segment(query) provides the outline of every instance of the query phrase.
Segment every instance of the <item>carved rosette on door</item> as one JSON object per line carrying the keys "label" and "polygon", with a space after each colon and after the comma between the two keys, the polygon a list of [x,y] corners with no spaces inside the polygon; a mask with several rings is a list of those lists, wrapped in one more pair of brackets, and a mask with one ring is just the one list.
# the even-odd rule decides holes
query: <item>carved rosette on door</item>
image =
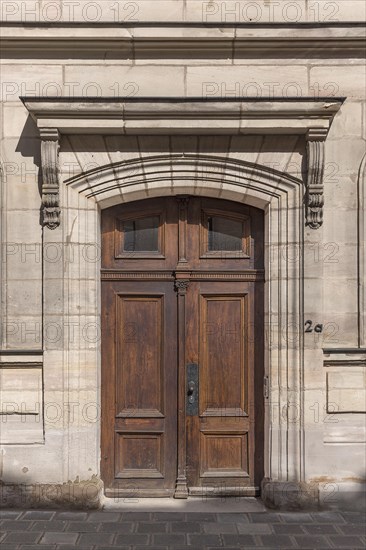
{"label": "carved rosette on door", "polygon": [[173,496],[186,499],[189,494],[257,495],[263,473],[263,232],[263,214],[257,209],[228,201],[199,197],[176,196],[152,199],[109,208],[102,213],[102,473],[107,496]]}

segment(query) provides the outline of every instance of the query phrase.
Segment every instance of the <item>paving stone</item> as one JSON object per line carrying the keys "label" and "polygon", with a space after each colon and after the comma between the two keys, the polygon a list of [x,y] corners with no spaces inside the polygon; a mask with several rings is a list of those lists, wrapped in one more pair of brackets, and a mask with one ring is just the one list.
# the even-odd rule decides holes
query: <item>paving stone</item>
{"label": "paving stone", "polygon": [[44,534],[41,539],[40,544],[75,544],[78,537],[78,533],[56,532],[50,532]]}
{"label": "paving stone", "polygon": [[330,511],[320,511],[322,512],[311,513],[312,518],[314,522],[319,523],[328,523],[335,524],[344,523],[345,521],[341,514],[341,513]]}
{"label": "paving stone", "polygon": [[[202,524],[203,530],[205,533],[210,534],[237,534],[238,532],[237,525],[232,523],[211,523],[207,522]],[[247,525],[245,524],[240,524],[243,525]]]}
{"label": "paving stone", "polygon": [[225,548],[225,550],[228,546],[232,546],[236,548],[239,547],[245,547],[246,549],[246,546],[251,545],[255,546],[255,541],[253,537],[254,536],[241,534],[235,535],[225,534],[221,536],[223,540],[223,545]]}
{"label": "paving stone", "polygon": [[325,548],[330,547],[330,545],[327,540],[324,536],[319,536],[304,535],[300,536],[294,536],[294,538],[301,549],[310,548],[316,548],[316,549],[321,547]]}
{"label": "paving stone", "polygon": [[217,521],[221,523],[247,523],[249,522],[249,518],[247,514],[239,513],[218,513],[217,516]]}
{"label": "paving stone", "polygon": [[305,534],[304,528],[302,526],[293,524],[273,524],[272,527],[275,533],[278,534],[285,534],[290,535],[297,534],[302,535],[300,534]]}
{"label": "paving stone", "polygon": [[150,537],[146,534],[138,534],[132,533],[134,534],[128,534],[118,535],[114,543],[116,545],[148,545],[149,543],[149,539]]}
{"label": "paving stone", "polygon": [[159,545],[163,545],[171,546],[179,544],[185,544],[186,542],[186,536],[183,534],[179,533],[166,533],[164,534],[157,534],[153,535],[153,544]]}
{"label": "paving stone", "polygon": [[29,510],[31,511],[26,511],[22,517],[22,519],[33,520],[48,520],[52,518],[55,514],[55,512],[53,511],[39,510]]}
{"label": "paving stone", "polygon": [[64,530],[67,524],[67,522],[66,521],[58,520],[54,520],[48,521],[40,520],[34,522],[31,528],[32,531],[55,531],[60,532]]}
{"label": "paving stone", "polygon": [[147,512],[123,512],[122,515],[122,520],[125,521],[147,521],[151,520],[151,513]]}
{"label": "paving stone", "polygon": [[[76,548],[91,550],[135,550],[148,548],[152,550],[175,550],[191,548],[195,550],[231,550],[241,548],[248,550],[260,547],[267,550],[301,549],[322,550],[331,549],[354,550],[366,548],[362,535],[366,535],[365,517],[359,513],[325,511],[317,513],[289,512],[229,513],[211,514],[188,512],[88,512],[70,511],[46,512],[50,520],[44,519],[44,511],[32,510],[25,512],[12,510],[8,517],[1,516],[1,528],[4,533],[0,546],[0,550],[32,550],[36,548],[40,550],[76,550]],[[36,519],[29,515],[36,514]]]}
{"label": "paving stone", "polygon": [[300,524],[303,523],[310,523],[314,521],[310,513],[290,512],[288,513],[280,513],[279,515],[282,521],[286,523],[296,523]]}
{"label": "paving stone", "polygon": [[338,525],[338,527],[342,532],[345,535],[355,535],[366,536],[366,525],[362,524],[345,524],[343,525]]}
{"label": "paving stone", "polygon": [[[14,550],[20,548],[20,545],[14,544],[7,544],[1,543],[0,546],[1,550]],[[23,546],[23,548],[28,548],[28,546],[26,547]]]}
{"label": "paving stone", "polygon": [[87,521],[92,522],[92,521],[99,522],[107,522],[118,521],[122,518],[120,513],[112,512],[93,512],[88,515]]}
{"label": "paving stone", "polygon": [[100,527],[100,532],[111,533],[131,533],[135,524],[131,522],[113,522],[109,523],[102,523]]}
{"label": "paving stone", "polygon": [[[222,546],[222,540],[220,535],[208,534],[188,534],[188,540],[190,544],[195,547],[200,545],[205,546]],[[237,535],[222,535],[227,537],[234,536],[239,536]]]}
{"label": "paving stone", "polygon": [[25,531],[29,530],[33,523],[32,521],[14,520],[4,520],[1,525],[1,526],[2,531]]}
{"label": "paving stone", "polygon": [[187,512],[189,513],[186,513],[186,521],[205,522],[212,522],[216,521],[216,515],[213,513],[192,512],[191,512]]}
{"label": "paving stone", "polygon": [[38,542],[41,537],[42,533],[28,532],[15,532],[7,534],[2,543],[5,542],[6,544],[11,543],[23,544],[28,543],[30,544]]}
{"label": "paving stone", "polygon": [[80,521],[86,520],[88,516],[88,512],[74,511],[67,511],[63,512],[56,512],[55,517],[55,519],[59,520]]}
{"label": "paving stone", "polygon": [[271,534],[272,530],[271,525],[270,525],[263,523],[253,524],[255,523],[251,524],[240,524],[237,526],[239,534],[247,534],[251,535],[264,534]]}
{"label": "paving stone", "polygon": [[365,548],[365,544],[360,537],[352,536],[353,535],[347,536],[338,535],[336,536],[329,536],[329,539],[334,547],[338,548],[347,549],[352,549],[352,550],[360,548]]}
{"label": "paving stone", "polygon": [[360,523],[364,524],[365,522],[365,515],[364,513],[354,512],[342,512],[341,514],[348,524],[349,523]]}
{"label": "paving stone", "polygon": [[261,535],[260,537],[262,542],[264,546],[267,545],[273,546],[279,548],[291,548],[295,547],[294,543],[293,542],[289,536],[283,535],[279,535],[273,534],[275,535]]}
{"label": "paving stone", "polygon": [[4,510],[0,510],[0,520],[9,519],[18,519],[22,512],[18,510],[6,510],[2,509]]}
{"label": "paving stone", "polygon": [[152,513],[152,520],[163,521],[167,521],[169,522],[181,520],[184,521],[186,518],[186,514],[181,512],[156,512]]}
{"label": "paving stone", "polygon": [[137,532],[140,533],[165,533],[167,529],[167,523],[165,522],[156,522],[158,523],[151,522],[147,523],[139,522],[137,526]]}
{"label": "paving stone", "polygon": [[69,532],[83,533],[88,532],[97,532],[102,524],[98,523],[84,522],[69,522],[67,525],[66,531]]}
{"label": "paving stone", "polygon": [[336,529],[333,525],[329,524],[310,524],[308,525],[304,525],[303,527],[305,531],[306,532],[310,534],[338,534],[337,530]]}
{"label": "paving stone", "polygon": [[90,546],[99,545],[112,544],[113,539],[115,535],[104,533],[84,533],[80,535],[80,536],[77,542],[77,546]]}
{"label": "paving stone", "polygon": [[250,513],[249,515],[248,513],[251,522],[254,523],[279,523],[281,522],[281,518],[279,514],[271,513]]}
{"label": "paving stone", "polygon": [[171,526],[171,531],[173,532],[194,533],[199,533],[201,532],[201,528],[199,523],[193,522],[187,522],[184,521],[180,522],[173,522]]}

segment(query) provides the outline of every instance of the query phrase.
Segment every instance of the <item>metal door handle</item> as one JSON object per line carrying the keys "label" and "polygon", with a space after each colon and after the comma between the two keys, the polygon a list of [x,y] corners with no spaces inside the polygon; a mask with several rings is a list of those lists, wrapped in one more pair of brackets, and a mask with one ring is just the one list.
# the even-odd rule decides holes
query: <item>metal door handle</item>
{"label": "metal door handle", "polygon": [[186,414],[189,416],[193,416],[198,414],[198,391],[199,387],[198,370],[198,365],[195,363],[188,363],[187,366],[187,389]]}
{"label": "metal door handle", "polygon": [[188,395],[192,395],[193,394],[195,389],[195,385],[194,381],[191,380],[188,384]]}

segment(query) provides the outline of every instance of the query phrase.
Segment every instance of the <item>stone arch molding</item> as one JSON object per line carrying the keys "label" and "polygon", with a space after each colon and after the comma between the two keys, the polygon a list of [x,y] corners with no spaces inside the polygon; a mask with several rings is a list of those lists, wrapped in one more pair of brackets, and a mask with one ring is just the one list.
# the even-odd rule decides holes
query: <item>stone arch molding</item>
{"label": "stone arch molding", "polygon": [[190,194],[208,195],[244,203],[263,209],[270,203],[288,199],[287,195],[297,191],[296,207],[302,210],[302,181],[283,172],[273,170],[261,165],[244,161],[232,160],[218,156],[189,153],[189,154],[171,154],[141,157],[106,165],[90,171],[81,173],[66,180],[65,184],[89,199],[94,199],[101,209],[125,202],[164,195]]}
{"label": "stone arch molding", "polygon": [[243,99],[229,98],[212,101],[206,98],[194,99],[165,98],[161,99],[143,98],[37,98],[21,98],[39,128],[41,140],[43,225],[53,229],[60,225],[60,207],[59,192],[60,180],[58,162],[60,133],[138,135],[165,135],[169,134],[194,135],[206,134],[233,135],[256,134],[305,135],[307,143],[307,156],[305,207],[306,225],[315,230],[323,224],[323,204],[324,144],[332,121],[342,104],[345,98],[247,98]]}
{"label": "stone arch molding", "polygon": [[[304,450],[302,392],[303,368],[302,303],[303,289],[302,285],[303,271],[301,254],[287,253],[288,247],[297,246],[301,248],[303,240],[303,207],[304,189],[302,180],[285,173],[257,164],[220,156],[189,153],[185,154],[168,154],[140,157],[103,166],[87,172],[80,173],[64,181],[65,186],[91,201],[93,210],[104,209],[120,203],[160,196],[183,194],[210,196],[243,203],[263,209],[265,213],[265,323],[266,338],[265,361],[267,410],[265,424],[265,482],[262,489],[265,496],[268,479],[272,483],[303,482],[305,455]],[[300,404],[299,422],[295,424],[285,411]],[[70,232],[73,224],[70,218],[64,232]],[[47,238],[52,239],[52,233],[47,231]],[[272,415],[273,411],[281,411],[280,415]]]}

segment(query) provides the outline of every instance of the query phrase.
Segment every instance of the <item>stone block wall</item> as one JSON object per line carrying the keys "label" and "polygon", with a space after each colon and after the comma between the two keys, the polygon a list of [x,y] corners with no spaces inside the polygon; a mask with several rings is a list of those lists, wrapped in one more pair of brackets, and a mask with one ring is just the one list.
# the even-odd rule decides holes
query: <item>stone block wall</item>
{"label": "stone block wall", "polygon": [[[59,486],[70,483],[75,489],[75,501],[85,502],[80,483],[93,493],[94,504],[99,501],[100,341],[99,332],[99,208],[94,199],[88,199],[68,182],[73,176],[112,163],[160,154],[202,154],[249,162],[294,176],[305,185],[304,162],[307,148],[303,136],[159,136],[63,135],[60,150],[62,226],[54,231],[42,228],[40,221],[40,137],[36,126],[19,97],[24,96],[101,96],[204,98],[247,97],[304,97],[346,98],[330,129],[325,148],[324,223],[318,231],[304,227],[303,241],[277,242],[276,248],[268,251],[267,265],[271,268],[286,255],[291,279],[291,259],[303,265],[302,279],[294,282],[306,326],[280,326],[287,351],[303,345],[302,400],[291,399],[292,383],[282,354],[278,350],[278,371],[269,373],[273,380],[266,421],[266,477],[282,483],[302,482],[316,488],[317,502],[325,506],[343,505],[364,481],[366,332],[364,199],[365,193],[365,142],[366,138],[365,63],[356,47],[341,53],[341,48],[296,49],[264,47],[256,50],[250,37],[261,36],[263,41],[274,30],[268,27],[250,29],[247,47],[236,39],[247,30],[222,26],[218,23],[276,22],[290,25],[283,33],[288,41],[301,31],[290,24],[323,22],[324,39],[336,30],[342,35],[341,22],[356,22],[347,32],[357,35],[359,22],[365,20],[364,1],[227,2],[145,1],[120,4],[113,2],[94,3],[95,13],[82,1],[75,6],[74,21],[92,22],[129,22],[124,31],[132,37],[117,48],[106,45],[93,49],[70,47],[70,42],[82,32],[93,36],[94,29],[66,27],[60,46],[47,48],[6,45],[1,62],[1,230],[0,470],[2,483],[21,486]],[[1,15],[3,22],[19,22],[19,27],[3,27],[17,39],[51,40],[53,21],[70,21],[64,2],[2,2]],[[288,425],[302,422],[300,471],[293,467],[293,456],[285,455],[287,440],[281,440],[276,427],[285,418]],[[175,47],[163,47],[168,29],[138,24],[149,21],[215,23],[214,28],[169,28]],[[196,39],[202,32],[211,38],[210,44],[196,50],[182,43],[189,37]],[[45,28],[21,30],[21,22],[50,22]],[[275,323],[282,323],[269,310],[265,329],[270,335]],[[147,50],[138,38],[144,33],[154,46]],[[277,405],[284,390],[289,394],[287,407]],[[191,193],[217,193],[202,185]],[[2,500],[9,503],[17,500],[4,491]],[[100,28],[99,41],[111,31]],[[229,189],[222,188],[222,197],[231,198]],[[322,334],[313,330],[321,323]],[[152,184],[145,196],[155,192]],[[136,199],[143,195],[136,187]]]}

